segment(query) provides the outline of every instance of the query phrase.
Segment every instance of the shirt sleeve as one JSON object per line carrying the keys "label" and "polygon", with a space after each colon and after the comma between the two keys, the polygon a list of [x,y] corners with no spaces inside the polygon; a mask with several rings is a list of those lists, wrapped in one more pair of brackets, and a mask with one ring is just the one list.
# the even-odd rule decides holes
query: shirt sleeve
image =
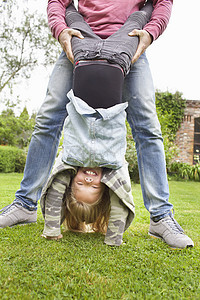
{"label": "shirt sleeve", "polygon": [[53,36],[58,40],[58,38],[60,34],[64,29],[68,28],[66,24],[65,17],[66,7],[72,2],[69,0],[48,0],[47,12],[48,18],[48,23],[51,30]]}
{"label": "shirt sleeve", "polygon": [[123,203],[120,199],[113,191],[109,190],[111,206],[111,208],[108,226],[107,231],[105,238],[104,243],[111,246],[119,246],[122,244],[123,240],[123,233],[124,233],[127,220],[129,213],[129,209]]}
{"label": "shirt sleeve", "polygon": [[153,3],[154,10],[153,10],[151,18],[148,24],[145,25],[143,29],[147,31],[152,35],[153,39],[154,40],[155,40],[163,33],[166,28],[170,18],[172,9],[173,1],[174,0],[154,0]]}
{"label": "shirt sleeve", "polygon": [[63,205],[63,201],[66,189],[69,185],[70,180],[70,176],[68,175],[64,172],[60,173],[58,173],[55,177],[47,191],[45,199],[45,223],[43,233],[43,235],[48,236],[56,236],[60,235],[61,231],[60,229],[61,221],[61,212]]}

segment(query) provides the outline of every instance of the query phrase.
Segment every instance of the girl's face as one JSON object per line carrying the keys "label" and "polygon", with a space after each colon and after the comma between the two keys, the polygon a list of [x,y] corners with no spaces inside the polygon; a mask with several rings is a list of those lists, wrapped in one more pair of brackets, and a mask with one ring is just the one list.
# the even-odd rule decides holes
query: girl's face
{"label": "girl's face", "polygon": [[79,169],[76,175],[72,181],[72,192],[77,201],[82,202],[84,202],[90,204],[97,202],[102,195],[104,190],[104,185],[101,181],[102,173],[102,169],[98,167],[94,168],[85,167],[83,168],[79,168]]}

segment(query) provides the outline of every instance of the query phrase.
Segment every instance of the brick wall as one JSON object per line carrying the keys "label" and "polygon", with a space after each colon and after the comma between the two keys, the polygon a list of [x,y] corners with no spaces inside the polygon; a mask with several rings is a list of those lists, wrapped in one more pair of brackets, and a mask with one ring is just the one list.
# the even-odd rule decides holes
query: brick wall
{"label": "brick wall", "polygon": [[186,103],[186,107],[184,116],[183,121],[177,133],[176,140],[176,145],[177,145],[179,149],[179,153],[177,158],[175,159],[178,161],[190,164],[191,166],[193,163],[193,155],[194,135],[194,119],[200,117],[200,101],[192,100],[187,100]]}

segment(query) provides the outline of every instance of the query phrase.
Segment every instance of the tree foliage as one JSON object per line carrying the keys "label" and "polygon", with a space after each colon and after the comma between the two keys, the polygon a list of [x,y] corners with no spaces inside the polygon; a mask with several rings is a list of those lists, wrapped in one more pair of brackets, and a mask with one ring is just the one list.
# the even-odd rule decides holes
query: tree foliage
{"label": "tree foliage", "polygon": [[30,77],[32,70],[39,64],[47,65],[54,62],[58,53],[58,46],[52,36],[48,28],[46,17],[38,13],[31,13],[29,10],[29,6],[30,0],[10,0],[8,1],[4,0],[0,6],[0,55],[1,59],[0,62],[0,92],[7,87],[11,89],[16,80],[21,76],[26,78]]}
{"label": "tree foliage", "polygon": [[26,160],[26,154],[25,150],[20,149],[16,147],[8,146],[1,146],[0,144],[0,172],[4,173],[19,172],[23,172]]}
{"label": "tree foliage", "polygon": [[19,117],[15,116],[13,109],[8,107],[7,109],[2,111],[0,115],[0,145],[4,145],[17,146],[21,148],[23,148],[27,146],[30,140],[32,132],[34,127],[35,121],[35,116],[34,114],[30,117],[28,113],[26,106],[21,113]]}
{"label": "tree foliage", "polygon": [[186,100],[182,98],[182,93],[178,92],[178,91],[173,94],[167,91],[168,92],[163,92],[157,91],[156,94],[156,104],[158,117],[161,125],[162,131],[163,136],[168,136],[166,137],[170,140],[169,141],[173,142],[176,136],[176,134],[181,124],[184,115],[184,111],[186,106]]}

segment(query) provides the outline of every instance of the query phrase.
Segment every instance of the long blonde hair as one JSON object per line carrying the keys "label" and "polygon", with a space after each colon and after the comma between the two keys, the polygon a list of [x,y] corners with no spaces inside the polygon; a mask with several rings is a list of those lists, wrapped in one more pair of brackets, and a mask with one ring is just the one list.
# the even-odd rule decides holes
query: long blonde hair
{"label": "long blonde hair", "polygon": [[74,231],[82,232],[86,232],[90,231],[99,232],[105,234],[107,230],[108,223],[110,212],[110,206],[109,189],[105,186],[103,194],[97,202],[90,204],[83,202],[79,202],[74,196],[71,189],[67,190],[65,201],[65,219],[64,224],[67,230]]}

